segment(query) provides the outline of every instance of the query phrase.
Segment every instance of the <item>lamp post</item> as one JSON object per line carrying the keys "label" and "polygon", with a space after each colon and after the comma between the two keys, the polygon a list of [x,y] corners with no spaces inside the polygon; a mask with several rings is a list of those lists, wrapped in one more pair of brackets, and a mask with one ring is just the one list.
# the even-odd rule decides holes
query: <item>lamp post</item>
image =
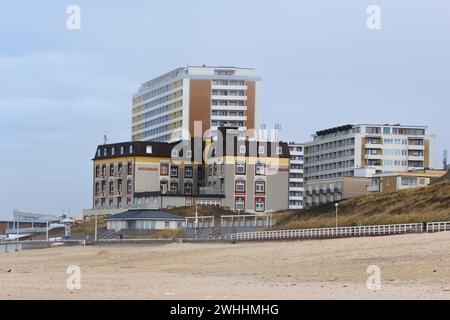
{"label": "lamp post", "polygon": [[[237,210],[238,215],[237,222],[238,220],[237,224],[237,227],[240,227],[240,209]],[[234,224],[233,222],[233,227],[235,227]]]}
{"label": "lamp post", "polygon": [[97,242],[97,234],[98,220],[98,216],[99,215],[95,214],[95,228],[94,237],[94,241]]}
{"label": "lamp post", "polygon": [[18,224],[16,221],[16,233],[17,243],[19,240],[19,236],[20,220],[20,215],[18,218]]}
{"label": "lamp post", "polygon": [[273,223],[273,210],[270,210],[270,226],[268,227],[272,227]]}
{"label": "lamp post", "polygon": [[339,203],[335,203],[336,213],[335,217],[336,223],[336,228],[338,228],[338,211]]}
{"label": "lamp post", "polygon": [[195,238],[198,238],[197,228],[198,226],[198,214],[197,205],[195,208],[195,223],[194,221],[195,227]]}

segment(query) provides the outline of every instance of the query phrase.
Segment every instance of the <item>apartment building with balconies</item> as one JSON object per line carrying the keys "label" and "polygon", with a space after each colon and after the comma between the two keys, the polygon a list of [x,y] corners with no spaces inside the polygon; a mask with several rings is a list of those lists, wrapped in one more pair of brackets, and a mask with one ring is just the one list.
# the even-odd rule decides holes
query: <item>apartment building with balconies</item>
{"label": "apartment building with balconies", "polygon": [[304,172],[306,183],[308,187],[322,181],[344,177],[369,178],[373,175],[388,172],[402,172],[422,170],[429,168],[434,161],[435,143],[436,137],[428,133],[428,128],[424,126],[405,126],[397,124],[393,125],[360,124],[358,125],[347,125],[319,131],[313,135],[313,140],[305,144],[305,155]]}
{"label": "apartment building with balconies", "polygon": [[[218,127],[237,127],[242,131],[259,128],[260,80],[254,69],[248,68],[225,67],[189,66],[182,68],[178,68],[141,85],[137,93],[133,95],[132,104],[132,141],[148,141],[171,142],[202,135],[209,130],[209,137],[217,134]],[[196,123],[201,123],[200,129],[195,129]]]}
{"label": "apartment building with balconies", "polygon": [[340,177],[328,179],[316,180],[307,183],[305,193],[305,206],[310,207],[339,201],[350,198],[364,195],[369,193],[368,188],[372,182],[371,178],[361,177],[351,177],[347,176],[345,177]]}
{"label": "apartment building with balconies", "polygon": [[290,155],[289,178],[289,209],[295,210],[302,209],[304,205],[304,145],[299,143],[291,142],[288,146]]}

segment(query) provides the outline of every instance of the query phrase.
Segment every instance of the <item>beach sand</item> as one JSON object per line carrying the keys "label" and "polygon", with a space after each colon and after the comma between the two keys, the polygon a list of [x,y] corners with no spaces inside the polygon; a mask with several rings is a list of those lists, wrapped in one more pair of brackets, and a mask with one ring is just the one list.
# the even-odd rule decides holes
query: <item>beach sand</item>
{"label": "beach sand", "polygon": [[[108,246],[62,247],[0,254],[0,299],[227,299],[450,299],[450,232],[445,233],[402,235],[398,236],[323,240],[226,244],[116,245]],[[81,290],[70,290],[65,286],[68,276],[65,269],[70,265],[78,265],[81,271]],[[381,290],[368,290],[366,283],[370,275],[366,272],[369,265],[377,265],[381,270]]]}

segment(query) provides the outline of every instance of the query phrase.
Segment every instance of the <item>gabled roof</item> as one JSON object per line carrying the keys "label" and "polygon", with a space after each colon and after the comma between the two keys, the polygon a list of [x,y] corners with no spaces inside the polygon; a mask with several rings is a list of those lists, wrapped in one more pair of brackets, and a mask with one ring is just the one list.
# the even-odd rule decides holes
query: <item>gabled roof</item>
{"label": "gabled roof", "polygon": [[158,210],[128,210],[128,211],[114,215],[105,220],[134,220],[147,219],[170,220],[180,220],[184,221],[185,219],[184,217]]}

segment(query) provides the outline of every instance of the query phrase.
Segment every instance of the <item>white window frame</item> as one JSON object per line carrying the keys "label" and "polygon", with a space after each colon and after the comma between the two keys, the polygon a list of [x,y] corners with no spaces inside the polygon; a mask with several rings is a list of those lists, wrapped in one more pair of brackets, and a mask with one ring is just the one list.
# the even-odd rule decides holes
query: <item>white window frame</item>
{"label": "white window frame", "polygon": [[[265,193],[265,181],[256,181],[255,184],[255,192],[258,193]],[[258,186],[261,186],[262,184],[262,190],[258,190]]]}
{"label": "white window frame", "polygon": [[169,188],[168,181],[160,181],[160,189],[162,194],[165,194],[168,190]]}
{"label": "white window frame", "polygon": [[[179,183],[175,181],[171,181],[173,182],[170,182],[169,187],[170,192],[178,192],[179,187]],[[172,188],[173,185],[177,187],[176,188]]]}
{"label": "white window frame", "polygon": [[[246,172],[246,168],[245,161],[237,161],[236,164],[236,173],[239,174],[245,174]],[[239,168],[243,169],[243,171],[240,171]]]}
{"label": "white window frame", "polygon": [[[238,193],[244,193],[246,192],[245,188],[246,190],[246,185],[245,180],[242,180],[240,179],[235,181],[235,192]],[[238,186],[243,188],[241,189],[243,190],[239,190]]]}
{"label": "white window frame", "polygon": [[262,145],[258,146],[258,154],[260,155],[264,155],[265,153],[265,146],[260,146]]}
{"label": "white window frame", "polygon": [[[244,211],[245,209],[245,201],[244,201],[240,199],[241,200],[236,200],[235,203],[235,207],[236,211]],[[238,205],[242,205],[242,208],[238,208]]]}
{"label": "white window frame", "polygon": [[[264,212],[265,210],[265,201],[256,201],[255,204],[255,211],[258,212]],[[262,204],[262,209],[261,207]]]}
{"label": "white window frame", "polygon": [[[184,167],[184,177],[189,179],[193,178],[193,171],[194,173],[193,167],[189,166],[185,166],[187,167]],[[186,172],[188,170],[190,170],[190,175],[187,175]]]}
{"label": "white window frame", "polygon": [[[177,178],[179,175],[179,167],[176,165],[170,165],[170,177]],[[176,169],[176,175],[173,175],[172,173],[173,169],[175,171]]]}
{"label": "white window frame", "polygon": [[152,154],[152,146],[151,145],[147,145],[146,148],[146,153],[148,154]]}
{"label": "white window frame", "polygon": [[280,146],[276,146],[276,154],[278,155],[282,155],[282,147]]}
{"label": "white window frame", "polygon": [[[261,162],[257,162],[255,166],[255,171],[256,175],[265,175],[266,167],[265,163]],[[262,168],[262,172],[261,170]]]}

